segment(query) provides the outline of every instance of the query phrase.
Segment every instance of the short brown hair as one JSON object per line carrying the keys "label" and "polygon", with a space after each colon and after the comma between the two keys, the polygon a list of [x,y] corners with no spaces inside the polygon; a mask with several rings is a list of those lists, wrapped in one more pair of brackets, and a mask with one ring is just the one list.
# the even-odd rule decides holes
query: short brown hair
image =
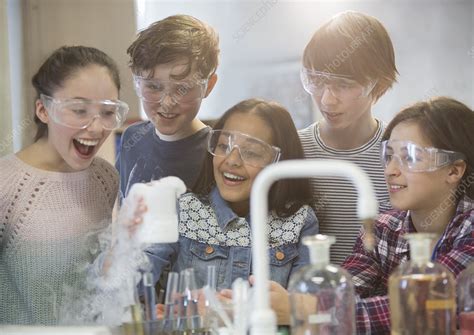
{"label": "short brown hair", "polygon": [[466,105],[458,101],[448,97],[436,97],[426,101],[419,102],[407,107],[398,113],[392,120],[387,127],[383,136],[383,140],[388,140],[393,130],[398,124],[406,122],[412,122],[418,125],[423,134],[432,144],[436,148],[463,153],[466,157],[466,163],[467,167],[462,180],[466,186],[465,192],[470,198],[474,199],[474,183],[470,180],[474,178],[474,112]]}
{"label": "short brown hair", "polygon": [[139,33],[135,41],[131,44],[127,50],[128,55],[130,56],[129,65],[133,73],[140,75],[145,71],[150,71],[150,76],[153,76],[153,69],[158,65],[165,64],[183,59],[186,60],[188,65],[184,73],[180,74],[180,78],[175,79],[181,79],[189,75],[195,69],[202,79],[210,77],[216,70],[218,65],[219,45],[219,38],[217,32],[207,24],[191,16],[185,15],[174,15],[154,23]]}
{"label": "short brown hair", "polygon": [[397,72],[393,46],[388,33],[382,23],[374,17],[354,11],[346,11],[335,16],[316,31],[305,48],[302,62],[305,67],[319,71],[351,76],[362,85],[366,85],[370,80],[377,80],[377,84],[372,91],[372,95],[377,101],[396,81]]}
{"label": "short brown hair", "polygon": [[[273,145],[279,147],[281,151],[280,161],[291,159],[303,159],[304,155],[301,143],[296,128],[289,112],[281,105],[275,102],[255,98],[243,101],[235,105],[225,112],[223,116],[218,120],[212,129],[223,129],[227,120],[232,116],[236,114],[252,114],[258,116],[271,128],[272,132]],[[286,217],[292,215],[304,204],[311,204],[312,196],[310,186],[309,179],[303,179],[281,180],[277,181],[271,188],[269,195],[269,210],[275,210],[278,215],[282,217]],[[207,195],[215,184],[215,179],[213,171],[213,156],[207,153],[204,163],[196,183],[192,189],[195,194]]]}

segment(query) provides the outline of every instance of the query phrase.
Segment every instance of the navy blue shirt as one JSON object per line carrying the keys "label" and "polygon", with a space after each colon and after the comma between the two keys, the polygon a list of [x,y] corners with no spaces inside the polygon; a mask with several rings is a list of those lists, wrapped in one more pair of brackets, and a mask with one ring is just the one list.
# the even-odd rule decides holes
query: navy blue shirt
{"label": "navy blue shirt", "polygon": [[119,156],[116,162],[116,167],[120,175],[120,200],[127,196],[129,189],[134,183],[143,182],[148,182],[168,176],[175,176],[181,178],[184,182],[188,189],[193,186],[201,169],[207,148],[207,138],[210,128],[206,127],[200,130],[191,136],[175,141],[164,141],[156,134],[155,127],[150,121],[135,124],[127,128],[122,136]]}

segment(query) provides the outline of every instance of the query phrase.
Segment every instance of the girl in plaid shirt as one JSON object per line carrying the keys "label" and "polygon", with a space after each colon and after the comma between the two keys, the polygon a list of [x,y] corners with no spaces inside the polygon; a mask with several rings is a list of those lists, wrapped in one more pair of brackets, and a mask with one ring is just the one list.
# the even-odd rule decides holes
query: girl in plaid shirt
{"label": "girl in plaid shirt", "polygon": [[[357,295],[356,300],[357,334],[390,334],[390,324],[389,303],[387,293],[389,276],[396,267],[409,260],[409,250],[408,243],[403,237],[406,233],[415,232],[435,233],[439,238],[433,249],[432,260],[442,264],[456,276],[474,260],[474,233],[473,229],[474,215],[474,113],[470,108],[454,99],[439,97],[426,102],[417,103],[401,111],[391,122],[386,129],[382,143],[381,156],[393,210],[379,215],[375,222],[376,249],[372,252],[366,252],[362,243],[365,232],[361,231],[355,245],[353,254],[347,257],[342,266],[352,274]],[[287,291],[277,284],[272,282],[270,296],[280,324],[288,324],[290,315]]]}
{"label": "girl in plaid shirt", "polygon": [[394,210],[379,215],[375,223],[375,230],[377,246],[373,253],[365,251],[362,242],[364,235],[363,229],[356,242],[353,254],[346,259],[343,265],[352,275],[358,297],[356,309],[358,334],[390,334],[390,318],[387,291],[388,278],[395,268],[410,259],[408,243],[403,237],[406,233],[417,232],[433,233],[439,238],[433,249],[432,260],[442,264],[456,276],[474,259],[474,234],[473,230],[474,214],[474,131],[474,112],[464,104],[446,97],[439,97],[426,102],[417,103],[401,111],[388,125],[383,138],[381,156],[392,206]]}

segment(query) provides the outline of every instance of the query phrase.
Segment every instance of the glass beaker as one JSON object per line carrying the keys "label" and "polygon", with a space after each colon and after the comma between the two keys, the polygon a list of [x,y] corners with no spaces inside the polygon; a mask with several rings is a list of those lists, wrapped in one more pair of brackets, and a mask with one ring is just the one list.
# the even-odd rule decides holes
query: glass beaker
{"label": "glass beaker", "polygon": [[303,237],[303,244],[309,248],[311,264],[302,268],[291,277],[288,288],[290,297],[291,315],[291,333],[297,335],[304,334],[347,335],[356,333],[355,322],[355,298],[351,275],[345,270],[338,266],[329,263],[329,248],[335,241],[336,237],[321,235]]}
{"label": "glass beaker", "polygon": [[410,247],[410,261],[402,264],[389,276],[389,297],[391,320],[391,334],[415,335],[420,334],[430,335],[439,334],[456,334],[456,293],[454,276],[441,264],[430,262],[434,234],[414,233],[405,235]]}

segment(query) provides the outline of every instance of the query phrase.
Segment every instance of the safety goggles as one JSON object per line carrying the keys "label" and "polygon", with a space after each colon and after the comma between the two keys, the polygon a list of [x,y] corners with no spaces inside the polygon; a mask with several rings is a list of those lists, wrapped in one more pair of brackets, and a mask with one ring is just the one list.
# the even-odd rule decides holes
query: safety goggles
{"label": "safety goggles", "polygon": [[349,76],[337,75],[305,68],[302,68],[300,74],[301,79],[304,89],[313,96],[318,98],[322,97],[327,88],[336,99],[348,101],[357,99],[361,97],[367,97],[376,85],[376,81],[369,82],[366,86],[364,86],[354,80]]}
{"label": "safety goggles", "polygon": [[117,129],[123,124],[129,109],[127,104],[118,100],[98,100],[76,99],[56,99],[41,93],[40,98],[54,122],[71,128],[80,129],[84,129],[90,126],[96,118],[100,118],[101,123],[104,129],[109,130]]}
{"label": "safety goggles", "polygon": [[241,158],[244,163],[255,167],[264,167],[279,160],[281,150],[277,147],[271,145],[257,138],[235,131],[215,130],[211,130],[208,139],[208,151],[213,155],[219,157],[227,157],[234,149],[238,150]]}
{"label": "safety goggles", "polygon": [[134,75],[134,84],[136,92],[139,98],[145,102],[162,103],[165,97],[170,97],[172,104],[187,103],[193,103],[203,98],[204,98],[207,88],[208,79],[195,79],[184,81],[163,80],[157,79],[150,79]]}
{"label": "safety goggles", "polygon": [[464,154],[457,152],[430,147],[423,147],[409,141],[393,140],[382,141],[381,150],[381,158],[383,166],[386,168],[393,158],[396,158],[401,169],[412,172],[427,172],[434,171],[450,164],[458,160],[465,160],[466,158]]}

